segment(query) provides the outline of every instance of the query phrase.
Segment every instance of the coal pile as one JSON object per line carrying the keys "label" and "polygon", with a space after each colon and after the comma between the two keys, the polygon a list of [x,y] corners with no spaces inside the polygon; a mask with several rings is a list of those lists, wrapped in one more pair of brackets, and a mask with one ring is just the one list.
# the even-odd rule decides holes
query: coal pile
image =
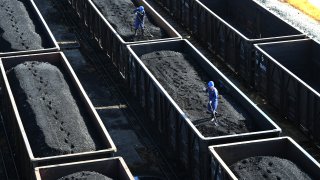
{"label": "coal pile", "polygon": [[82,172],[77,172],[63,177],[56,180],[111,180],[113,179],[106,176],[96,172],[84,171],[80,171]]}
{"label": "coal pile", "polygon": [[152,23],[152,21],[148,16],[148,12],[146,12],[145,24],[145,28],[144,36],[141,35],[141,31],[138,29],[138,35],[134,37],[134,27],[133,27],[135,16],[133,12],[136,8],[131,0],[92,0],[95,4],[108,21],[124,40],[130,42],[135,41],[148,40],[155,39],[166,38],[167,36],[163,30]]}
{"label": "coal pile", "polygon": [[286,179],[295,180],[312,180],[309,176],[301,170],[292,162],[286,159],[282,159],[277,157],[265,156],[257,156],[241,160],[230,166],[230,167],[233,172],[239,179],[254,180],[260,179],[275,180],[288,180]]}
{"label": "coal pile", "polygon": [[0,18],[1,16],[0,23],[0,52],[21,51],[28,50],[43,49],[42,44],[42,40],[40,36],[35,31],[35,26],[28,13],[23,3],[17,0],[2,0],[0,3]]}
{"label": "coal pile", "polygon": [[196,126],[204,136],[217,136],[249,132],[249,126],[245,123],[250,119],[245,116],[245,112],[239,108],[239,105],[235,105],[231,98],[228,94],[223,94],[223,91],[218,89],[220,94],[219,99],[219,103],[217,111],[218,113],[217,119],[219,122],[219,126],[215,126],[211,121],[211,115],[206,113],[208,100],[208,95],[203,90],[209,80],[211,80],[191,58],[187,54],[171,51],[157,51],[142,55],[141,59],[156,78],[170,95],[179,106],[187,115],[191,120],[194,123],[204,119],[204,123],[197,124]]}
{"label": "coal pile", "polygon": [[22,122],[35,157],[42,157],[82,152],[93,151],[98,148],[89,133],[88,129],[80,112],[75,100],[70,91],[70,89],[61,71],[55,66],[48,63],[30,61],[18,65],[11,69],[7,73],[8,77],[19,112]]}

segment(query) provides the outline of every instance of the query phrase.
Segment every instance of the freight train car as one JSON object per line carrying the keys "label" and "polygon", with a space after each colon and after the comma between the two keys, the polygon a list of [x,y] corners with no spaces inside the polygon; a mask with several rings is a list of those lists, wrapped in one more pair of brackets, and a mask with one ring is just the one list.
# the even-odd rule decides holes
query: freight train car
{"label": "freight train car", "polygon": [[47,25],[39,11],[35,5],[33,1],[29,1],[23,0],[24,1],[12,0],[5,0],[0,3],[0,10],[1,14],[0,29],[1,33],[0,40],[0,57],[7,56],[26,54],[30,54],[48,52],[58,51],[59,47],[56,41]]}
{"label": "freight train car", "polygon": [[223,180],[251,179],[320,179],[320,171],[319,173],[320,164],[315,160],[292,139],[289,137],[282,137],[280,138],[263,139],[259,140],[242,142],[211,146],[209,147],[211,154],[211,179],[214,180],[218,179]]}
{"label": "freight train car", "polygon": [[306,36],[284,21],[273,14],[269,11],[252,0],[246,0],[242,1],[230,0],[225,1],[223,0],[198,0],[193,8],[194,16],[199,18],[193,22],[192,32],[210,49],[234,71],[238,73],[243,80],[250,85],[252,85],[254,78],[254,62],[253,53],[254,51],[253,44],[258,43],[292,39],[304,38]]}
{"label": "freight train car", "polygon": [[[206,179],[209,174],[209,156],[208,145],[279,136],[281,129],[253,103],[232,83],[214,66],[202,55],[186,40],[173,40],[164,42],[145,43],[127,46],[130,52],[129,67],[129,75],[130,89],[136,99],[142,107],[146,115],[143,122],[149,130],[169,159],[176,163],[186,174],[180,175],[193,179]],[[220,93],[219,100],[218,114],[217,118],[219,126],[215,126],[211,119],[210,115],[206,114],[207,104],[207,96],[202,90],[208,80],[213,80]]]}
{"label": "freight train car", "polygon": [[145,9],[147,18],[145,22],[145,36],[134,36],[133,24],[134,20],[134,15],[133,11],[136,7],[131,0],[93,0],[95,1],[87,0],[70,0],[68,1],[77,13],[82,22],[88,27],[93,36],[97,41],[102,49],[106,51],[110,57],[112,61],[124,78],[127,78],[127,52],[126,45],[130,44],[174,39],[181,39],[181,36],[146,2],[142,0],[136,1],[132,1],[137,5],[143,5]]}
{"label": "freight train car", "polygon": [[255,87],[268,101],[272,105],[280,112],[282,116],[288,119],[300,127],[316,141],[320,142],[320,135],[319,131],[320,123],[320,85],[319,77],[320,63],[319,59],[320,55],[320,45],[318,42],[309,39],[295,40],[271,43],[255,44],[256,52],[255,62],[256,66],[255,81]]}
{"label": "freight train car", "polygon": [[112,156],[116,149],[114,144],[92,104],[63,53],[51,53],[5,57],[0,59],[2,96],[1,98],[2,104],[2,113],[6,127],[6,131],[9,137],[10,145],[14,152],[19,172],[22,179],[32,179],[33,168],[39,166],[107,157]]}
{"label": "freight train car", "polygon": [[93,160],[84,161],[76,162],[61,164],[46,166],[39,167],[35,168],[35,172],[36,180],[58,180],[75,179],[79,178],[80,179],[84,178],[91,179],[105,179],[109,178],[119,180],[132,180],[134,179],[130,171],[127,166],[122,157],[115,157],[113,158],[109,158]]}

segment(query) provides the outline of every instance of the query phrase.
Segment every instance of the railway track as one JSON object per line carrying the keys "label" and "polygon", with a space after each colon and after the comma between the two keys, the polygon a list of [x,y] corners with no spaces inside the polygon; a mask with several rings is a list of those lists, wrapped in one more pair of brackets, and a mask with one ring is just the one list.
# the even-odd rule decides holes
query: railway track
{"label": "railway track", "polygon": [[73,12],[66,0],[61,1],[55,1],[56,7],[62,12],[64,19],[68,25],[71,31],[75,33],[79,42],[81,47],[81,51],[88,60],[93,64],[96,69],[106,88],[111,92],[113,97],[116,99],[118,106],[127,107],[129,108],[122,108],[122,111],[128,119],[130,124],[132,128],[137,134],[140,139],[145,139],[142,143],[148,150],[151,154],[156,155],[157,164],[166,179],[178,179],[176,174],[170,166],[164,157],[161,152],[152,140],[151,136],[148,132],[139,121],[138,119],[141,118],[141,114],[134,111],[132,106],[125,95],[127,90],[125,85],[123,84],[123,80],[118,71],[114,66],[111,61],[107,60],[108,58],[107,54],[99,49],[100,48],[94,39],[90,35],[90,33],[85,29],[81,23],[79,23],[77,15]]}

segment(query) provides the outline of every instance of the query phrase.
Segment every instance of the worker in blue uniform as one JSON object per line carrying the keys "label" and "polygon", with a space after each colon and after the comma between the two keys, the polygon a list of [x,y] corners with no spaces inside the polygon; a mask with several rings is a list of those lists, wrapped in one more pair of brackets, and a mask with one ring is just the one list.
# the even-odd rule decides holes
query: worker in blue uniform
{"label": "worker in blue uniform", "polygon": [[218,105],[218,90],[214,87],[214,83],[213,81],[209,81],[208,84],[208,89],[207,87],[206,91],[209,95],[209,101],[207,107],[207,109],[208,113],[212,114],[213,118],[212,121],[216,121],[214,122],[217,123],[216,120],[216,116],[217,112],[216,112]]}
{"label": "worker in blue uniform", "polygon": [[140,6],[134,10],[134,13],[136,13],[136,17],[134,23],[135,36],[137,36],[137,31],[140,27],[141,28],[142,34],[143,36],[144,34],[144,24],[145,14],[144,7],[142,6]]}

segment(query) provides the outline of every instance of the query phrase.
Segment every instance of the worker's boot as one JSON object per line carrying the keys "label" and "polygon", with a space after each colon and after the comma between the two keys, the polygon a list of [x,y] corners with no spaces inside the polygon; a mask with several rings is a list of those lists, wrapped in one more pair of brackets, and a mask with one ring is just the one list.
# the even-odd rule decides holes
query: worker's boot
{"label": "worker's boot", "polygon": [[213,120],[215,121],[213,122],[215,126],[219,126],[219,124],[217,120]]}
{"label": "worker's boot", "polygon": [[135,32],[134,36],[137,36],[137,30],[135,28]]}

